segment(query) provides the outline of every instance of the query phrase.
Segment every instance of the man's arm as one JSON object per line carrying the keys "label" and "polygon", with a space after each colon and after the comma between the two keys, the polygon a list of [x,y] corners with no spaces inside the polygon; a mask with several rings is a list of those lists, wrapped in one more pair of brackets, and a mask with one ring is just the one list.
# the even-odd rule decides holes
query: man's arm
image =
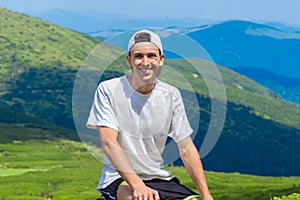
{"label": "man's arm", "polygon": [[100,126],[98,129],[102,146],[102,149],[109,159],[111,163],[115,168],[121,176],[131,188],[133,192],[133,199],[135,200],[140,198],[145,199],[151,199],[158,200],[159,198],[158,192],[146,186],[136,173],[130,164],[123,150],[119,144],[117,140],[118,132],[112,128]]}
{"label": "man's arm", "polygon": [[193,142],[190,137],[188,137],[178,143],[178,147],[179,149],[180,155],[185,167],[190,175],[197,189],[200,193],[202,197],[203,200],[211,200],[213,199],[209,191],[206,180],[201,160],[197,150]]}

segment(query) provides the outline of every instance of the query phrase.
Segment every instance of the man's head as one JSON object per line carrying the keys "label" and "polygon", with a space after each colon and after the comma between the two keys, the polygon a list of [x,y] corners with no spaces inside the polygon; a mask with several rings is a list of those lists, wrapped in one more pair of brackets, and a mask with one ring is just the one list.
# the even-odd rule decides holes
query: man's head
{"label": "man's head", "polygon": [[146,30],[142,30],[135,33],[131,38],[128,44],[128,53],[126,57],[128,65],[132,68],[132,75],[130,80],[133,80],[134,84],[138,88],[150,84],[151,88],[156,79],[160,74],[164,61],[164,55],[162,52],[162,44],[160,39],[158,35],[150,31]]}
{"label": "man's head", "polygon": [[160,52],[160,54],[163,54],[163,50],[161,41],[159,36],[155,33],[151,31],[147,30],[144,29],[144,30],[137,31],[130,39],[128,43],[128,52],[129,54],[131,49],[136,43],[143,42],[149,42],[155,44],[158,48]]}

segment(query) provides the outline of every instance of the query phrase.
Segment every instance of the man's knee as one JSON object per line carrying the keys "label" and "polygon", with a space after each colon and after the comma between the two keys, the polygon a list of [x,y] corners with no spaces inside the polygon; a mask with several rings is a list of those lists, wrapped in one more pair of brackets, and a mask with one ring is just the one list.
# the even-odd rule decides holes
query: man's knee
{"label": "man's knee", "polygon": [[125,185],[123,185],[118,189],[117,194],[117,199],[120,200],[132,200],[132,191],[130,187],[131,186]]}

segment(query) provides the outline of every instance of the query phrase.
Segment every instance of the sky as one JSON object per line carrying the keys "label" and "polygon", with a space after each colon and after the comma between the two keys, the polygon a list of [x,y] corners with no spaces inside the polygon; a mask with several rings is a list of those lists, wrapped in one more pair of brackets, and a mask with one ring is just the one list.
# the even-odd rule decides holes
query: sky
{"label": "sky", "polygon": [[55,8],[59,8],[70,11],[93,11],[118,14],[123,14],[134,17],[141,18],[149,17],[166,18],[174,18],[191,17],[201,19],[217,20],[221,21],[237,19],[241,20],[258,21],[267,21],[278,22],[294,26],[300,26],[300,0],[218,0],[0,0],[0,6],[12,10],[24,13],[30,13],[34,12],[47,11]]}

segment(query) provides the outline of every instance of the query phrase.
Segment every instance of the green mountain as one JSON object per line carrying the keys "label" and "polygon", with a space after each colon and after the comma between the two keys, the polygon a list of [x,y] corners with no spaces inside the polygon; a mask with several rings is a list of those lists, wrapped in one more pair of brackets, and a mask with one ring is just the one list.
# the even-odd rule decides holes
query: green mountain
{"label": "green mountain", "polygon": [[72,130],[64,128],[48,122],[44,121],[40,119],[15,110],[13,110],[7,107],[0,106],[0,143],[11,142],[15,140],[24,141],[35,139],[43,140],[64,139],[70,139],[78,141],[79,139],[76,133]]}
{"label": "green mountain", "polygon": [[296,78],[283,76],[272,72],[265,69],[259,68],[242,67],[238,67],[233,69],[233,70],[250,78],[261,84],[266,87],[269,88],[277,93],[284,99],[288,101],[293,103],[300,104],[300,78]]}
{"label": "green mountain", "polygon": [[1,53],[0,60],[0,85],[1,103],[14,109],[46,120],[68,128],[74,128],[71,114],[71,94],[76,72],[83,60],[94,47],[100,42],[99,40],[58,26],[38,19],[19,14],[1,8],[0,21],[0,49]]}
{"label": "green mountain", "polygon": [[[90,77],[102,80],[126,73],[128,69],[123,55],[113,61],[105,71],[101,71],[100,66],[85,67],[82,71],[85,58],[109,60],[115,52],[121,51],[116,47],[112,48],[102,46],[94,57],[92,50],[102,42],[98,39],[66,29],[42,20],[23,15],[0,8],[0,49],[1,53],[0,60],[0,96],[1,113],[6,109],[7,114],[0,120],[4,125],[24,123],[27,116],[34,117],[33,126],[39,129],[41,122],[52,124],[75,131],[74,118],[79,119],[84,124],[89,111],[90,101],[96,84],[90,81]],[[300,138],[300,125],[299,121],[300,107],[286,102],[281,99],[273,92],[265,88],[248,78],[223,67],[217,66],[225,85],[227,101],[227,107],[225,123],[220,138],[212,151],[203,159],[204,165],[207,170],[230,172],[236,172],[266,175],[300,175],[299,167],[300,163],[299,147],[298,142]],[[192,123],[197,122],[198,114],[193,104],[189,104],[189,97],[195,95],[200,107],[200,115],[199,127],[194,140],[199,148],[204,140],[210,123],[212,104],[212,100],[204,79],[194,69],[186,59],[180,60],[167,60],[166,64],[178,72],[191,84],[192,88],[181,87],[181,82],[167,74],[164,68],[162,79],[173,81],[180,87]],[[78,97],[88,100],[82,102],[79,112],[72,113],[72,101]],[[74,82],[79,79],[85,80],[79,93],[72,97]],[[205,61],[195,59],[195,62],[201,65],[213,65]],[[84,126],[76,124],[76,128]],[[210,75],[213,82],[214,74]],[[180,164],[179,160],[173,164]],[[85,73],[78,74],[80,70]]]}
{"label": "green mountain", "polygon": [[[227,107],[225,124],[219,139],[216,145],[210,153],[203,160],[205,168],[215,171],[232,172],[238,171],[244,173],[278,176],[279,175],[299,175],[298,162],[298,155],[294,153],[300,150],[298,146],[300,137],[299,120],[299,111],[300,107],[286,102],[278,98],[276,94],[264,88],[252,80],[231,71],[231,70],[219,66],[225,86],[227,98]],[[200,120],[198,132],[194,139],[194,141],[198,147],[202,145],[204,138],[207,133],[211,116],[211,101],[206,87],[197,87],[197,98],[201,107],[200,112]],[[183,61],[173,60],[168,62],[168,65],[173,67],[179,71],[183,69],[182,73],[193,85],[202,86],[198,82],[204,80],[198,79],[193,80],[191,74],[196,73]],[[182,90],[183,98],[191,96],[190,91]],[[193,114],[194,107],[186,106],[187,113]],[[193,122],[193,116],[190,116],[189,120]],[[175,164],[181,165],[180,159]]]}

